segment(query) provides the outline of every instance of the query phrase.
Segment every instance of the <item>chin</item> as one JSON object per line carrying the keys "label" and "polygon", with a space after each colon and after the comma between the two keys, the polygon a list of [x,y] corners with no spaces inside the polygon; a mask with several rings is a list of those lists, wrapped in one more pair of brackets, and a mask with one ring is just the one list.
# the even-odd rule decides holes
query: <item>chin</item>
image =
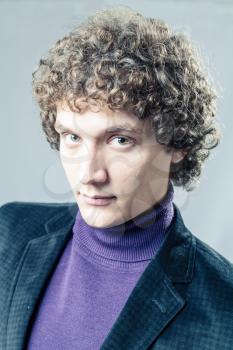
{"label": "chin", "polygon": [[82,204],[84,203],[80,203],[79,207],[82,217],[86,223],[90,226],[101,229],[102,228],[108,228],[122,224],[125,221],[123,217],[118,215],[118,218],[115,210],[107,211],[102,209],[107,209],[104,207],[89,207]]}
{"label": "chin", "polygon": [[115,220],[101,220],[101,218],[97,218],[96,220],[89,220],[87,221],[86,219],[87,224],[90,226],[101,229],[102,227],[103,229],[112,227],[118,225]]}
{"label": "chin", "polygon": [[99,220],[95,220],[97,221],[93,221],[88,225],[90,225],[97,228],[106,228],[110,227],[115,226],[114,222],[110,222]]}

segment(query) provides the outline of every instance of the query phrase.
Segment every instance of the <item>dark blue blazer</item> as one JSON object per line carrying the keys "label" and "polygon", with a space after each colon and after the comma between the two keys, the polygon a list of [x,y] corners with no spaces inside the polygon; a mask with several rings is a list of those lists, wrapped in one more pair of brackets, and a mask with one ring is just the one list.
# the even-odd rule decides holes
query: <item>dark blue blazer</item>
{"label": "dark blue blazer", "polygon": [[[163,350],[233,350],[233,265],[221,255],[190,232],[185,226],[178,208],[174,204],[175,216],[162,245],[141,276],[112,327],[100,350],[144,350],[148,349]],[[48,282],[68,241],[78,208],[74,203],[55,204],[22,202],[10,202],[0,207],[0,344],[0,350],[15,350],[26,349],[27,341],[36,311]]]}

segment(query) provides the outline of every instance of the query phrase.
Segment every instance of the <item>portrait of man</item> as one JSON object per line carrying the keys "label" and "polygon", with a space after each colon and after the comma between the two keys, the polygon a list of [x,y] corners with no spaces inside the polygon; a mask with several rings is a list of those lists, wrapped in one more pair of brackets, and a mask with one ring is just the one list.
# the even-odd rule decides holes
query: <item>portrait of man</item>
{"label": "portrait of man", "polygon": [[8,202],[0,207],[0,325],[0,350],[49,350],[53,349],[82,350],[165,350],[210,349],[233,350],[233,264],[192,232],[185,223],[179,207],[174,203],[174,186],[191,192],[200,179],[205,161],[220,141],[220,131],[216,118],[217,93],[204,72],[200,59],[191,42],[184,34],[175,32],[161,19],[145,16],[129,7],[113,6],[95,12],[54,44],[40,60],[32,76],[33,95],[39,108],[42,129],[50,146],[58,155],[75,200],[71,203]]}

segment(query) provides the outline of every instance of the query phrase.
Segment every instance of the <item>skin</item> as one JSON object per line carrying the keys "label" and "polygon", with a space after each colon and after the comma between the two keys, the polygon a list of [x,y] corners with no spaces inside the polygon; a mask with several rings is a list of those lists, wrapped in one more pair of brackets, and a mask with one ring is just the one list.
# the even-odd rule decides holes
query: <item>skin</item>
{"label": "skin", "polygon": [[[60,146],[59,155],[67,178],[73,192],[83,219],[91,226],[99,228],[112,227],[123,223],[133,218],[147,210],[162,199],[166,194],[168,186],[169,173],[171,162],[179,162],[185,155],[180,151],[167,153],[164,146],[157,143],[149,120],[141,120],[126,111],[112,111],[108,109],[97,111],[88,109],[80,113],[75,113],[70,110],[67,105],[59,103],[57,107],[57,115],[55,128],[60,135]],[[95,206],[86,203],[82,194],[90,195],[117,196],[108,206]],[[118,125],[126,123],[135,128],[139,129],[139,133],[126,131],[114,132],[110,134],[103,134],[107,128]],[[58,123],[68,127],[62,131],[57,127]]]}

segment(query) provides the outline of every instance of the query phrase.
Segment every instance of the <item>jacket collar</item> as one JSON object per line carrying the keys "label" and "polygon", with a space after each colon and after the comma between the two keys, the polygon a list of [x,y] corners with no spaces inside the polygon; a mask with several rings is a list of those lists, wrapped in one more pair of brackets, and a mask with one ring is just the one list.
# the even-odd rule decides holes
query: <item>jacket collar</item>
{"label": "jacket collar", "polygon": [[[103,344],[100,350],[118,350],[124,343],[124,349],[137,350],[147,349],[156,339],[164,328],[184,307],[186,302],[184,297],[176,285],[190,283],[192,279],[195,254],[195,238],[184,225],[178,206],[174,205],[174,218],[162,245],[141,276]],[[55,216],[45,223],[45,234],[29,241],[22,256],[15,274],[9,298],[10,305],[9,316],[7,324],[6,349],[22,350],[30,333],[33,317],[36,312],[36,308],[48,281],[53,272],[68,241],[77,211],[77,204],[68,205]]]}

